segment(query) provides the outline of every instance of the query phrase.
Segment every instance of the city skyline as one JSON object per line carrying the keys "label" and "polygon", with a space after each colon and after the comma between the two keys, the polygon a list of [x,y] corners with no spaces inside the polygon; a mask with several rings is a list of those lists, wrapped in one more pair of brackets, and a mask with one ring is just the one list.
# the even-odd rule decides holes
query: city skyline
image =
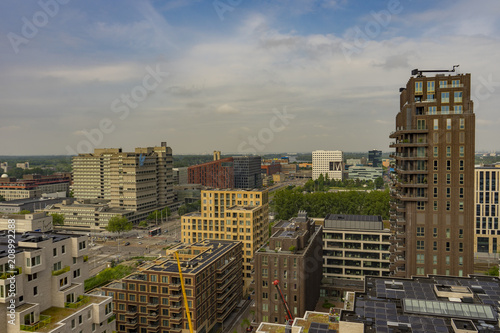
{"label": "city skyline", "polygon": [[[225,152],[263,154],[280,151],[311,151],[319,149],[339,149],[345,151],[365,151],[374,148],[390,152],[388,135],[394,128],[394,118],[399,110],[399,89],[413,69],[449,69],[460,63],[459,73],[472,73],[471,97],[477,117],[476,150],[498,150],[496,128],[500,121],[494,110],[500,99],[500,70],[491,66],[500,47],[498,38],[500,6],[496,1],[441,1],[373,1],[368,4],[357,1],[227,1],[115,2],[44,0],[37,2],[4,1],[0,5],[0,59],[2,97],[0,101],[0,141],[4,143],[0,149],[0,155],[62,155],[93,151],[97,148],[148,146],[155,142],[166,141],[176,154],[210,153],[215,149]],[[424,50],[433,49],[432,56]]]}

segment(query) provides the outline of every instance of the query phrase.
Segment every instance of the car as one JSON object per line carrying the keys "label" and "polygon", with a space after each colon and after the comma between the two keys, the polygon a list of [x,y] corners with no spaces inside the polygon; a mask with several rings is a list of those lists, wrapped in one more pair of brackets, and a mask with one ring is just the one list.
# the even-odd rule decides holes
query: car
{"label": "car", "polygon": [[126,246],[130,245],[130,242],[127,242],[123,245]]}
{"label": "car", "polygon": [[137,239],[141,239],[145,236],[137,236]]}
{"label": "car", "polygon": [[138,242],[139,245],[143,244],[141,243],[143,242]]}

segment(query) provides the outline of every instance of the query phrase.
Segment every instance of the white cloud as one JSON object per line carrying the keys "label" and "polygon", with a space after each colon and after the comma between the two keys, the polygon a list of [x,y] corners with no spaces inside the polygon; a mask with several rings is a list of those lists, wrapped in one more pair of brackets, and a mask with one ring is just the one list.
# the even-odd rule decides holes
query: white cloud
{"label": "white cloud", "polygon": [[233,114],[239,114],[240,112],[238,109],[228,104],[224,104],[216,108],[215,113],[224,115]]}

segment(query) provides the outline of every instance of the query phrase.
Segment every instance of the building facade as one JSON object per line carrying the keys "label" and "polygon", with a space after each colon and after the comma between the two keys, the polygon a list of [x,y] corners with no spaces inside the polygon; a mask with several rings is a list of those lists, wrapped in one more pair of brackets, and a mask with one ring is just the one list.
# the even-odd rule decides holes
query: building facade
{"label": "building facade", "polygon": [[34,212],[38,210],[42,210],[49,206],[53,204],[60,203],[65,200],[70,199],[66,197],[43,197],[41,198],[37,198],[19,199],[7,201],[0,202],[0,212],[5,213],[18,213],[24,210]]}
{"label": "building facade", "polygon": [[393,234],[391,238],[391,271],[394,276],[407,277],[418,275],[436,274],[462,276],[473,272],[474,216],[474,161],[475,117],[473,110],[473,103],[470,98],[471,84],[471,74],[424,76],[417,71],[416,76],[410,78],[405,88],[400,88],[400,111],[396,117],[396,130],[389,136],[396,140],[389,146],[397,150],[390,156],[395,158],[395,171],[391,191],[391,227]]}
{"label": "building facade", "polygon": [[187,319],[178,267],[174,252],[178,252],[181,264],[185,287],[187,300],[194,332],[198,333],[209,332],[224,321],[235,309],[242,297],[242,287],[240,281],[242,267],[241,262],[242,242],[205,240],[192,244],[181,244],[174,248],[167,250],[166,256],[138,267],[138,272],[133,273],[122,279],[111,283],[102,288],[106,295],[113,297],[114,306],[117,320],[116,328],[119,333],[140,332],[151,332],[162,333],[166,331],[174,333],[189,332],[189,325]]}
{"label": "building facade", "polygon": [[475,168],[475,204],[476,210],[474,252],[497,254],[499,249],[498,245],[500,241],[500,230],[498,222],[499,210],[499,198],[500,164]]}
{"label": "building facade", "polygon": [[[112,301],[111,297],[84,294],[84,281],[89,277],[87,236],[80,236],[56,233],[51,234],[34,232],[17,233],[13,234],[5,230],[0,238],[0,304],[0,331],[8,333],[18,333],[27,331],[34,332],[66,333],[81,332],[109,333],[115,330],[115,322],[112,310]],[[15,253],[9,253],[10,245],[9,239],[15,239]],[[15,304],[13,312],[7,307],[11,304]],[[11,291],[12,285],[15,285],[15,292]],[[14,260],[15,268],[10,266]]]}
{"label": "building facade", "polygon": [[44,212],[36,212],[38,213],[26,214],[0,214],[0,230],[7,230],[9,225],[9,221],[15,220],[16,232],[27,232],[32,231],[49,232],[53,230],[53,217]]}
{"label": "building facade", "polygon": [[279,285],[293,317],[302,316],[308,310],[314,310],[318,301],[322,276],[322,226],[317,226],[312,219],[307,218],[307,212],[299,212],[298,217],[285,221],[279,221],[272,227],[272,234],[268,245],[262,246],[255,254],[254,295],[256,311],[256,321],[270,321],[276,323],[284,323],[290,319],[275,283]]}
{"label": "building facade", "polygon": [[234,174],[233,157],[220,159],[197,165],[188,167],[187,171],[188,175],[188,184],[198,184],[214,188],[226,189],[227,188],[234,188]]}
{"label": "building facade", "polygon": [[343,180],[344,173],[344,169],[343,152],[338,150],[336,151],[331,151],[317,150],[312,152],[312,180],[317,180],[322,173],[325,178],[327,174],[329,179],[339,180]]}
{"label": "building facade", "polygon": [[121,148],[111,149],[95,149],[93,154],[80,154],[74,157],[72,162],[73,170],[73,185],[74,197],[78,199],[97,199],[108,200],[110,208],[120,208],[135,212],[135,220],[142,220],[155,210],[164,208],[172,204],[174,200],[172,168],[172,149],[166,146],[166,142],[162,142],[160,147],[136,148],[134,152],[123,152]]}
{"label": "building facade", "polygon": [[250,284],[252,280],[253,260],[254,252],[268,241],[269,235],[269,229],[268,194],[267,190],[257,190],[202,190],[201,195],[201,212],[194,212],[181,216],[182,243],[191,244],[205,239],[242,241],[243,245],[242,251],[243,265],[242,274],[245,294],[249,292]]}
{"label": "building facade", "polygon": [[40,198],[44,196],[44,194],[49,194],[62,192],[67,196],[71,179],[71,173],[62,173],[60,174],[54,174],[49,176],[35,175],[24,175],[22,179],[11,178],[6,175],[2,175],[0,178],[0,195],[4,197],[7,201],[12,200],[34,198]]}
{"label": "building facade", "polygon": [[383,176],[383,168],[381,167],[358,166],[357,166],[350,166],[348,169],[348,178],[351,179],[369,180],[374,181],[378,178]]}
{"label": "building facade", "polygon": [[268,176],[276,173],[280,173],[282,164],[277,162],[272,161],[274,162],[267,164],[265,164],[261,165],[261,172]]}
{"label": "building facade", "polygon": [[239,189],[247,189],[260,188],[262,187],[261,170],[261,156],[233,156],[234,170],[234,188]]}
{"label": "building facade", "polygon": [[368,151],[368,164],[373,167],[381,167],[382,165],[382,151],[378,150],[372,150]]}
{"label": "building facade", "polygon": [[323,277],[328,278],[362,280],[366,276],[389,276],[390,253],[389,251],[391,234],[389,229],[385,229],[383,223],[381,216],[358,215],[330,214],[324,219],[323,230]]}

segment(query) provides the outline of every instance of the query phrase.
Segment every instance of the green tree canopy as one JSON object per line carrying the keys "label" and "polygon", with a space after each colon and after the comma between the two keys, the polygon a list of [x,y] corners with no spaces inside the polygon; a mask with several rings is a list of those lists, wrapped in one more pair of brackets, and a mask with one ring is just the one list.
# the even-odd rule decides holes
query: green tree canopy
{"label": "green tree canopy", "polygon": [[105,229],[110,232],[112,232],[120,234],[121,232],[130,231],[133,227],[133,226],[132,222],[129,222],[127,218],[119,215],[117,215],[109,219],[108,224]]}
{"label": "green tree canopy", "polygon": [[54,213],[50,215],[53,217],[53,225],[64,225],[64,222],[65,218],[63,214]]}
{"label": "green tree canopy", "polygon": [[380,189],[381,188],[384,186],[384,182],[382,177],[379,177],[375,179],[375,184],[376,188]]}
{"label": "green tree canopy", "polygon": [[144,220],[142,221],[138,224],[140,227],[146,227],[148,226],[148,222],[146,220]]}
{"label": "green tree canopy", "polygon": [[0,197],[0,202],[5,201],[5,199],[1,194]]}

